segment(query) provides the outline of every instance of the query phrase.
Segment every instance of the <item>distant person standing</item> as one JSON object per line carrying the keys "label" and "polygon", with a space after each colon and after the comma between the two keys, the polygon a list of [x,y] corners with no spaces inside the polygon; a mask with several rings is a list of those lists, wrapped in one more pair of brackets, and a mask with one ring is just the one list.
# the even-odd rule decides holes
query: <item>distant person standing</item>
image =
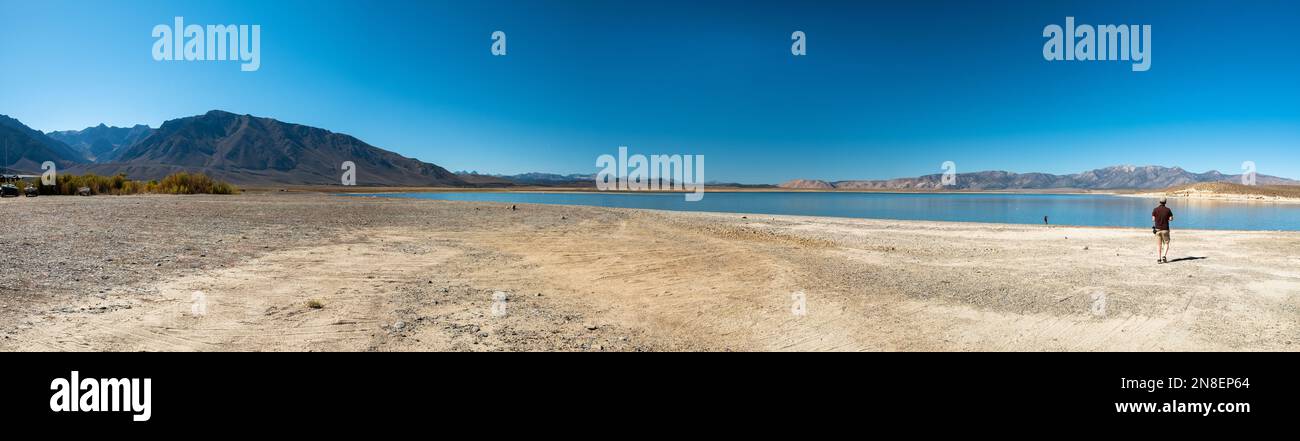
{"label": "distant person standing", "polygon": [[1170,240],[1170,227],[1169,223],[1173,220],[1173,215],[1172,210],[1167,207],[1167,198],[1161,196],[1158,206],[1152,211],[1153,226],[1153,230],[1158,240],[1158,264],[1168,263],[1167,257]]}

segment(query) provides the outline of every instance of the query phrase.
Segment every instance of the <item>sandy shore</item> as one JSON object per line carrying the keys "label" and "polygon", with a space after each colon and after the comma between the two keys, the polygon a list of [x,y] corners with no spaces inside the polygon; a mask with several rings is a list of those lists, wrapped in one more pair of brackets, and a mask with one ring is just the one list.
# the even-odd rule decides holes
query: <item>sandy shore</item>
{"label": "sandy shore", "polygon": [[1158,191],[1137,192],[1125,195],[1130,196],[1149,198],[1167,197],[1189,201],[1203,201],[1252,202],[1296,204],[1300,202],[1300,186],[1286,185],[1244,185],[1226,182],[1207,182],[1172,188]]}
{"label": "sandy shore", "polygon": [[1173,193],[1150,192],[1146,193],[1120,194],[1119,196],[1123,196],[1156,199],[1163,197],[1167,197],[1173,200],[1204,201],[1239,202],[1253,202],[1293,204],[1300,203],[1300,198],[1273,195],[1220,193],[1205,191],[1181,191]]}
{"label": "sandy shore", "polygon": [[651,350],[1067,350],[1299,350],[1300,341],[1300,233],[1175,230],[1170,264],[1155,265],[1155,243],[1149,230],[863,220],[525,205],[513,212],[504,204],[270,193],[227,196],[44,197],[0,200],[0,251],[8,258],[0,273],[0,350],[137,351],[492,350],[646,351]]}

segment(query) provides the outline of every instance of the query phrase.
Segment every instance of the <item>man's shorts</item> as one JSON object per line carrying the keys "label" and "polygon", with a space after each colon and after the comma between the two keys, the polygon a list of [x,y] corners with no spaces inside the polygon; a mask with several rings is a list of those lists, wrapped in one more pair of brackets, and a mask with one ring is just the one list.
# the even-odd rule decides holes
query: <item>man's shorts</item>
{"label": "man's shorts", "polygon": [[1161,244],[1162,243],[1169,243],[1171,239],[1170,238],[1170,230],[1157,230],[1156,234]]}

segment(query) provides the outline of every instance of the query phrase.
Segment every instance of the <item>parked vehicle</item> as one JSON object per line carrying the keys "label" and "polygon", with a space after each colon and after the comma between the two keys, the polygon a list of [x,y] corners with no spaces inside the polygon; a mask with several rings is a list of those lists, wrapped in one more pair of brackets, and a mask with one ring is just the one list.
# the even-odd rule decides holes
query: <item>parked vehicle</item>
{"label": "parked vehicle", "polygon": [[91,189],[88,187],[80,187],[76,193],[80,196],[91,196]]}
{"label": "parked vehicle", "polygon": [[16,197],[20,196],[20,192],[17,186],[13,184],[6,183],[4,184],[0,184],[0,197]]}
{"label": "parked vehicle", "polygon": [[38,188],[34,186],[29,185],[24,189],[24,193],[26,197],[35,197],[39,196],[40,192]]}
{"label": "parked vehicle", "polygon": [[18,185],[31,186],[23,179],[39,178],[41,176],[12,174],[0,174],[0,197],[20,197],[23,193],[23,189]]}

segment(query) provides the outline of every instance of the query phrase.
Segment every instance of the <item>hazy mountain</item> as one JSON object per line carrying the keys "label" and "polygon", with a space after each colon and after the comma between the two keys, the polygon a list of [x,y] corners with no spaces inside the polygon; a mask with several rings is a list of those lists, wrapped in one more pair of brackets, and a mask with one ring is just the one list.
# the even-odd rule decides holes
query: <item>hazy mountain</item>
{"label": "hazy mountain", "polygon": [[498,187],[504,187],[516,185],[516,183],[506,178],[487,174],[479,174],[476,172],[469,172],[459,171],[455,173],[457,177],[469,183],[477,186]]}
{"label": "hazy mountain", "polygon": [[72,130],[51,132],[46,134],[52,138],[58,140],[79,151],[86,160],[96,162],[108,162],[114,159],[117,153],[143,139],[152,133],[153,129],[145,125],[137,125],[129,128],[100,125],[77,131]]}
{"label": "hazy mountain", "polygon": [[[942,174],[927,175],[913,178],[901,178],[885,180],[855,180],[831,182],[808,180],[794,180],[780,185],[784,188],[824,188],[826,184],[835,189],[895,189],[936,190],[944,189],[963,190],[1044,189],[1062,188],[1085,189],[1155,189],[1204,182],[1240,182],[1241,175],[1227,175],[1216,171],[1193,173],[1178,167],[1144,166],[1139,167],[1126,165],[1103,168],[1070,175],[1057,175],[1041,173],[1014,173],[1002,171],[986,171],[971,173],[958,173],[955,186],[942,186]],[[1300,181],[1265,175],[1257,175],[1256,180],[1259,185],[1300,185]]]}
{"label": "hazy mountain", "polygon": [[233,183],[247,185],[281,184],[298,185],[339,185],[343,174],[342,165],[347,160],[356,164],[356,185],[403,186],[459,186],[470,185],[443,168],[372,146],[351,136],[313,127],[221,111],[212,111],[207,114],[167,121],[146,137],[117,151],[112,162],[81,166],[69,171],[104,174],[123,173],[134,179],[157,179],[177,171],[198,171]]}
{"label": "hazy mountain", "polygon": [[40,165],[46,161],[53,161],[61,168],[87,161],[79,152],[62,142],[49,137],[39,131],[32,129],[19,121],[4,115],[0,115],[0,167],[9,172],[37,173],[41,170]]}
{"label": "hazy mountain", "polygon": [[495,174],[483,174],[473,171],[461,171],[456,174],[467,181],[479,184],[504,184],[550,186],[587,186],[594,185],[594,174],[570,174],[566,175],[550,173],[533,172],[513,175]]}
{"label": "hazy mountain", "polygon": [[835,187],[831,183],[820,180],[794,179],[780,184],[778,187],[792,189],[834,189]]}

